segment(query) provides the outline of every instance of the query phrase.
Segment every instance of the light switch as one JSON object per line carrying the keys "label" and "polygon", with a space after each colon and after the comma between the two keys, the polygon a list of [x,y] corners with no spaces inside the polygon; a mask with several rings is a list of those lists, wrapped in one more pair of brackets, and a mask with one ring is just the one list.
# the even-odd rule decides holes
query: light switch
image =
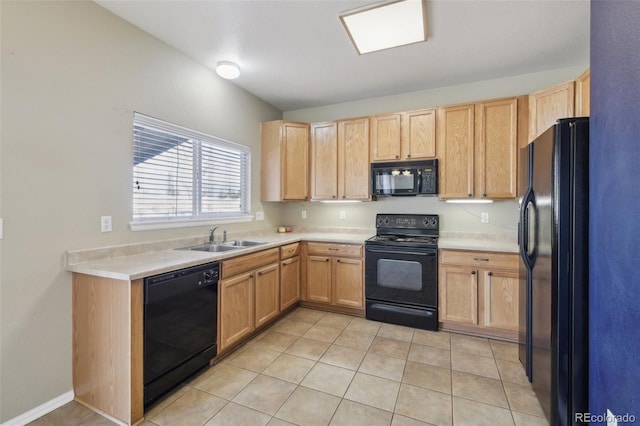
{"label": "light switch", "polygon": [[260,221],[264,220],[264,213],[263,211],[259,211],[257,212],[256,213],[256,221]]}
{"label": "light switch", "polygon": [[112,217],[110,216],[101,216],[101,232],[111,232],[112,230]]}

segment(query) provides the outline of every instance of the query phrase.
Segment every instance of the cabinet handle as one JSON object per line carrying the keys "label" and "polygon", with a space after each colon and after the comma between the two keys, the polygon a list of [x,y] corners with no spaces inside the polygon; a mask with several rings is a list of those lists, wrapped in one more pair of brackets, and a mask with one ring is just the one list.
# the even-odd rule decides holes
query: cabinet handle
{"label": "cabinet handle", "polygon": [[488,262],[491,260],[488,258],[480,258],[474,257],[474,261],[479,261]]}
{"label": "cabinet handle", "polygon": [[337,198],[336,195],[333,195],[332,197],[333,199]]}
{"label": "cabinet handle", "polygon": [[250,274],[249,277],[250,278],[254,278],[254,274]]}
{"label": "cabinet handle", "polygon": [[476,273],[476,271],[471,271],[471,275],[475,275]]}
{"label": "cabinet handle", "polygon": [[395,155],[395,159],[399,159],[399,155]]}
{"label": "cabinet handle", "polygon": [[335,260],[338,262],[336,263],[341,263],[341,260],[339,259]]}
{"label": "cabinet handle", "polygon": [[283,262],[282,264],[283,268],[285,265],[286,267],[288,263]]}
{"label": "cabinet handle", "polygon": [[258,272],[258,276],[262,276],[264,274],[262,272]]}
{"label": "cabinet handle", "polygon": [[484,192],[482,195],[483,198],[486,198],[487,196],[486,192],[485,194]]}
{"label": "cabinet handle", "polygon": [[339,249],[337,248],[328,248],[329,251],[339,251]]}
{"label": "cabinet handle", "polygon": [[492,276],[494,274],[492,272],[488,272],[488,276]]}
{"label": "cabinet handle", "polygon": [[472,197],[472,194],[470,193],[469,192],[468,197]]}
{"label": "cabinet handle", "polygon": [[411,154],[407,154],[407,158],[411,158]]}
{"label": "cabinet handle", "polygon": [[331,259],[327,258],[326,257],[325,262],[329,262],[329,260]]}
{"label": "cabinet handle", "polygon": [[343,195],[342,198],[345,199],[346,197],[346,195]]}

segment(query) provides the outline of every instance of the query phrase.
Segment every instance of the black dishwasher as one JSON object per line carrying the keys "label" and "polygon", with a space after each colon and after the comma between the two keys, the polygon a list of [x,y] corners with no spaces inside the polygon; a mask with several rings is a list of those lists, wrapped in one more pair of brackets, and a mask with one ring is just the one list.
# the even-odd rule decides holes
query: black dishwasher
{"label": "black dishwasher", "polygon": [[216,337],[217,331],[217,304],[219,269],[219,264],[215,262],[179,270],[146,278],[144,282],[144,404],[145,408],[152,404],[187,378],[206,366],[217,353]]}

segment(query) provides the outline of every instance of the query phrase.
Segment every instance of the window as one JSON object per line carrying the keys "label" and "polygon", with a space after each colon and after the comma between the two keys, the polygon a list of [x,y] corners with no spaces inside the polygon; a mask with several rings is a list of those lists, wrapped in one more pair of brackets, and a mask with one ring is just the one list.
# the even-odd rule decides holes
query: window
{"label": "window", "polygon": [[131,226],[133,230],[199,225],[205,223],[250,221],[250,148],[134,112],[133,143],[133,219]]}

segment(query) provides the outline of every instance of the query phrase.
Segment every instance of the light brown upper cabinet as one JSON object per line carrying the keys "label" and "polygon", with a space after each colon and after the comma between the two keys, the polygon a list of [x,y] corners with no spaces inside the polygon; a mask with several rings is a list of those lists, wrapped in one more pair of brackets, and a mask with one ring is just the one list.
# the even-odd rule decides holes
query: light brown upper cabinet
{"label": "light brown upper cabinet", "polygon": [[474,119],[474,104],[438,108],[438,133],[437,137],[439,162],[439,193],[441,199],[474,197],[474,136],[475,132]]}
{"label": "light brown upper cabinet", "polygon": [[517,194],[517,167],[518,145],[518,103],[516,98],[500,100],[476,104],[475,111],[475,124],[476,128],[475,137],[475,159],[476,163],[475,177],[475,193],[476,197],[491,199],[508,199],[515,198]]}
{"label": "light brown upper cabinet", "polygon": [[436,154],[436,109],[425,109],[413,111],[375,116],[371,117],[371,161],[414,160],[428,158],[434,158]]}
{"label": "light brown upper cabinet", "polygon": [[518,140],[518,98],[509,98],[474,104],[460,105],[438,108],[438,141],[440,199],[448,199],[479,198],[483,199],[511,199],[516,197]]}
{"label": "light brown upper cabinet", "polygon": [[261,123],[261,201],[293,201],[308,200],[308,175],[309,125],[305,123],[297,123],[278,120]]}
{"label": "light brown upper cabinet", "polygon": [[329,122],[325,123],[313,123],[311,126],[311,198],[314,200],[326,200],[337,199],[338,177],[338,149],[337,122]]}
{"label": "light brown upper cabinet", "polygon": [[342,200],[346,199],[357,200],[369,199],[369,118],[361,118],[335,122],[317,123],[311,124],[311,198],[315,200]]}
{"label": "light brown upper cabinet", "polygon": [[361,119],[343,120],[338,122],[338,198],[342,199],[361,200],[365,200],[369,198],[369,177],[370,173],[369,150],[369,118],[359,118]]}
{"label": "light brown upper cabinet", "polygon": [[555,124],[558,119],[570,117],[574,117],[574,93],[575,85],[573,81],[559,84],[543,90],[533,93],[529,95],[529,136],[526,144],[531,142],[538,136],[550,127]]}
{"label": "light brown upper cabinet", "polygon": [[587,69],[584,73],[575,80],[575,117],[583,117],[590,116],[590,69]]}

